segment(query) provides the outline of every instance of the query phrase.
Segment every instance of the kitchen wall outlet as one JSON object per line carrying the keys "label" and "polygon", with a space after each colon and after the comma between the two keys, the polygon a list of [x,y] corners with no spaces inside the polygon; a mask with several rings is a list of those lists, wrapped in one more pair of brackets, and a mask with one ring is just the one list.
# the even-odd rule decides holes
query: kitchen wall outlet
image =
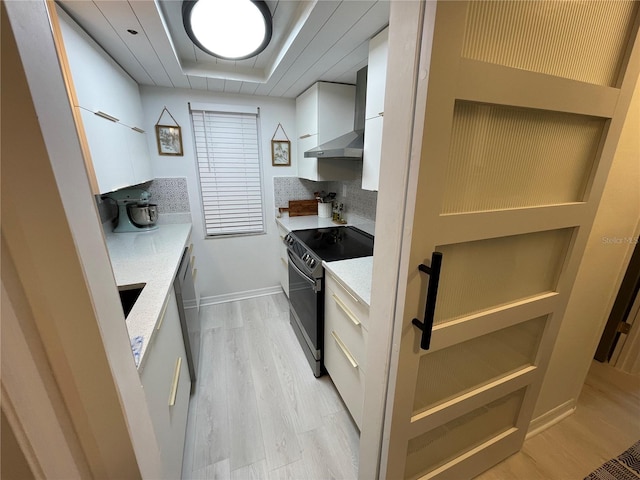
{"label": "kitchen wall outlet", "polygon": [[342,187],[342,197],[345,198],[346,198],[347,194],[347,188],[346,184],[343,184]]}

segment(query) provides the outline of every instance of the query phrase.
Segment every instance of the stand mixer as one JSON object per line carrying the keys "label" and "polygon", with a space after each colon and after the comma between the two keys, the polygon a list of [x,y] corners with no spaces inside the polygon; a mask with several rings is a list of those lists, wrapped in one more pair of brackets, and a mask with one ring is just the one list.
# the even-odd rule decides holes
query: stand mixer
{"label": "stand mixer", "polygon": [[136,232],[154,230],[158,228],[156,224],[158,214],[157,211],[157,206],[149,203],[150,195],[146,190],[138,189],[124,189],[106,194],[105,196],[115,201],[118,207],[118,215],[117,224],[113,231],[117,233],[126,232]]}

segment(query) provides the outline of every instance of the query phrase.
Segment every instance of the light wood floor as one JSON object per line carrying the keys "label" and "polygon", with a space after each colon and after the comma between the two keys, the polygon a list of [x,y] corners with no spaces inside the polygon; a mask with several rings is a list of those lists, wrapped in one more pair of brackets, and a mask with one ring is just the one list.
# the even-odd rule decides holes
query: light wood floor
{"label": "light wood floor", "polygon": [[[357,479],[358,432],[329,378],[315,379],[289,324],[287,299],[281,294],[200,308],[203,327],[201,361],[196,391],[191,399],[183,468],[183,479]],[[618,455],[640,438],[640,377],[628,375],[594,361],[579,399],[577,411],[565,420],[526,441],[522,450],[480,476],[477,480],[558,480],[581,479],[606,461]]]}
{"label": "light wood floor", "polygon": [[525,441],[522,450],[478,477],[477,480],[504,480],[511,479],[534,480],[556,480],[581,479],[610,459],[617,456],[640,439],[640,376],[632,376],[619,371],[610,366],[594,361],[591,367],[574,414],[539,434]]}
{"label": "light wood floor", "polygon": [[359,433],[329,377],[315,378],[305,358],[289,323],[288,304],[285,295],[279,294],[216,305],[201,307],[202,345],[198,382],[190,404],[183,465],[183,479],[354,479],[357,475]]}

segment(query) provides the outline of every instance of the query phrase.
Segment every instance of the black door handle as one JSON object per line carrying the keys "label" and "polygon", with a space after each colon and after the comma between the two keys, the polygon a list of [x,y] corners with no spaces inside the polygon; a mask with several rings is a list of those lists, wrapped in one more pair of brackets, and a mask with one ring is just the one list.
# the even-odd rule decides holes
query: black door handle
{"label": "black door handle", "polygon": [[427,295],[425,307],[424,322],[416,318],[412,319],[412,324],[419,328],[422,332],[420,346],[422,350],[429,350],[434,319],[435,309],[442,262],[442,252],[432,252],[431,266],[427,266],[423,264],[418,265],[419,270],[429,275],[429,279],[427,291]]}

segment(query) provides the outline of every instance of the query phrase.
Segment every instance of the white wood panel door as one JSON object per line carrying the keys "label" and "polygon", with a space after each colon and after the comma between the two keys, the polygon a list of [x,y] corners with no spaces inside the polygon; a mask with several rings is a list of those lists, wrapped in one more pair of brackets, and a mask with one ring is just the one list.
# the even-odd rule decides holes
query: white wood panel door
{"label": "white wood panel door", "polygon": [[[633,2],[446,2],[425,5],[417,79],[415,118],[405,213],[386,412],[379,476],[383,478],[471,478],[521,447],[598,205],[639,70],[638,5]],[[387,91],[397,91],[403,80],[390,73]],[[390,33],[390,57],[407,47],[394,44],[394,33]],[[441,269],[437,288],[435,260],[441,254]],[[379,191],[382,195],[386,181],[383,174]],[[390,29],[395,28],[393,4]],[[385,155],[388,131],[385,121]],[[371,313],[375,323],[375,301]],[[424,322],[422,331],[415,325]]]}

